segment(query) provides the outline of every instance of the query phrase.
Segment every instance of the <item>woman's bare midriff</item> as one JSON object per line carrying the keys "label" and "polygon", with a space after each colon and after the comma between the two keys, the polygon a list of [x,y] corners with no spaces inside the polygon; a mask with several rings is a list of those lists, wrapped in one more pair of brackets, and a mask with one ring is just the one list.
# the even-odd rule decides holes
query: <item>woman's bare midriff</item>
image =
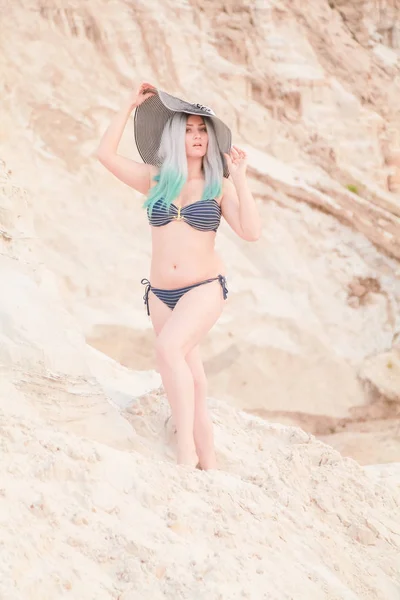
{"label": "woman's bare midriff", "polygon": [[173,221],[162,227],[152,227],[152,257],[150,275],[150,282],[153,287],[164,289],[171,289],[188,286],[206,279],[216,277],[220,274],[225,275],[224,264],[215,249],[215,232],[211,231],[206,232],[196,230],[182,220],[180,221]]}

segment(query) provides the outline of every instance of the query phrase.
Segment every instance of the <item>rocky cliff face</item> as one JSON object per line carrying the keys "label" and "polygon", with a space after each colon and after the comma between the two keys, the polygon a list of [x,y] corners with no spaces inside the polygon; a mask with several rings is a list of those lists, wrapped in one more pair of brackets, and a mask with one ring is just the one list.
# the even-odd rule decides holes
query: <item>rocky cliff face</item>
{"label": "rocky cliff face", "polygon": [[[400,365],[400,147],[398,2],[235,1],[69,2],[10,3],[0,17],[1,124],[0,268],[3,284],[0,296],[1,438],[5,454],[0,502],[14,509],[5,529],[10,565],[14,546],[26,530],[24,560],[1,576],[2,598],[74,597],[136,599],[138,581],[144,598],[189,598],[200,581],[208,599],[243,597],[258,599],[259,589],[280,600],[304,590],[303,598],[398,598],[399,586],[395,573],[398,496]],[[144,310],[140,278],[148,274],[150,239],[139,196],[112,178],[93,158],[98,140],[126,90],[143,79],[193,101],[211,105],[233,128],[235,141],[248,149],[250,181],[264,222],[263,238],[255,244],[242,243],[224,223],[216,243],[227,265],[230,295],[223,317],[204,343],[204,350],[222,474],[180,473],[170,464],[172,437],[163,425],[168,411],[153,360],[153,334]],[[68,557],[68,570],[60,561],[42,581],[27,570],[36,548]],[[362,463],[393,463],[391,470],[374,467],[365,470],[295,427],[295,423]],[[121,145],[122,153],[137,158],[130,122]],[[137,530],[137,515],[143,515],[143,530]],[[166,561],[166,545],[175,550]]]}

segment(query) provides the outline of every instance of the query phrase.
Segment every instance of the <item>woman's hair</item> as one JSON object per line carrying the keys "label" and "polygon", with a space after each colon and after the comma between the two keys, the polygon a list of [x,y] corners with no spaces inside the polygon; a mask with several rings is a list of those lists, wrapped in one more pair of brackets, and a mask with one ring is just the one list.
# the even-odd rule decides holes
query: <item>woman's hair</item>
{"label": "woman's hair", "polygon": [[[153,178],[158,183],[151,188],[143,207],[148,208],[150,216],[154,205],[160,198],[168,209],[174,200],[180,193],[187,179],[187,163],[185,138],[186,130],[186,124],[189,114],[177,112],[166,122],[162,135],[158,152],[158,157],[162,163],[159,174]],[[222,191],[223,169],[223,160],[219,148],[212,120],[208,117],[203,117],[207,129],[208,137],[207,153],[203,158],[203,168],[205,180],[204,190],[201,200],[218,197]]]}

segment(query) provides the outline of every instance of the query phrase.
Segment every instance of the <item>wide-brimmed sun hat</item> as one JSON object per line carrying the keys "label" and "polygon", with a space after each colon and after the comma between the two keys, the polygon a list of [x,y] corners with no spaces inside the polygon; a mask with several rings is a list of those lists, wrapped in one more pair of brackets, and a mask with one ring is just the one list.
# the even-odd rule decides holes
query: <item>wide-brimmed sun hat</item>
{"label": "wide-brimmed sun hat", "polygon": [[232,138],[230,129],[222,120],[217,117],[212,109],[201,104],[191,103],[171,95],[159,89],[155,89],[155,94],[136,107],[134,118],[134,135],[139,154],[145,163],[161,166],[161,163],[157,155],[164,127],[169,118],[176,112],[182,112],[211,118],[214,128],[219,148],[221,152],[224,168],[224,176],[228,177],[229,173],[223,153],[230,153]]}

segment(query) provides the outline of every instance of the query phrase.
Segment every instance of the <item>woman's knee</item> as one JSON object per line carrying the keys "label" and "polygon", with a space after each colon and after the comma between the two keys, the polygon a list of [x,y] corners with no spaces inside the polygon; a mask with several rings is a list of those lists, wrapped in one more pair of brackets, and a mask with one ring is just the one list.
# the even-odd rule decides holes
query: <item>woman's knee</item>
{"label": "woman's knee", "polygon": [[167,338],[161,335],[156,338],[155,347],[155,351],[156,359],[158,366],[173,366],[179,358],[184,358],[183,351],[173,342]]}
{"label": "woman's knee", "polygon": [[189,355],[186,359],[192,374],[193,379],[196,391],[197,391],[198,395],[202,394],[206,395],[207,389],[207,380],[202,362],[198,356],[194,359],[193,355]]}
{"label": "woman's knee", "polygon": [[194,381],[195,389],[206,394],[207,388],[207,380],[205,375],[204,370],[202,371],[198,371],[192,372],[193,379]]}
{"label": "woman's knee", "polygon": [[197,347],[191,350],[186,356],[186,361],[189,366],[197,393],[199,396],[202,392],[205,395],[207,392],[207,380],[200,354],[199,348]]}

